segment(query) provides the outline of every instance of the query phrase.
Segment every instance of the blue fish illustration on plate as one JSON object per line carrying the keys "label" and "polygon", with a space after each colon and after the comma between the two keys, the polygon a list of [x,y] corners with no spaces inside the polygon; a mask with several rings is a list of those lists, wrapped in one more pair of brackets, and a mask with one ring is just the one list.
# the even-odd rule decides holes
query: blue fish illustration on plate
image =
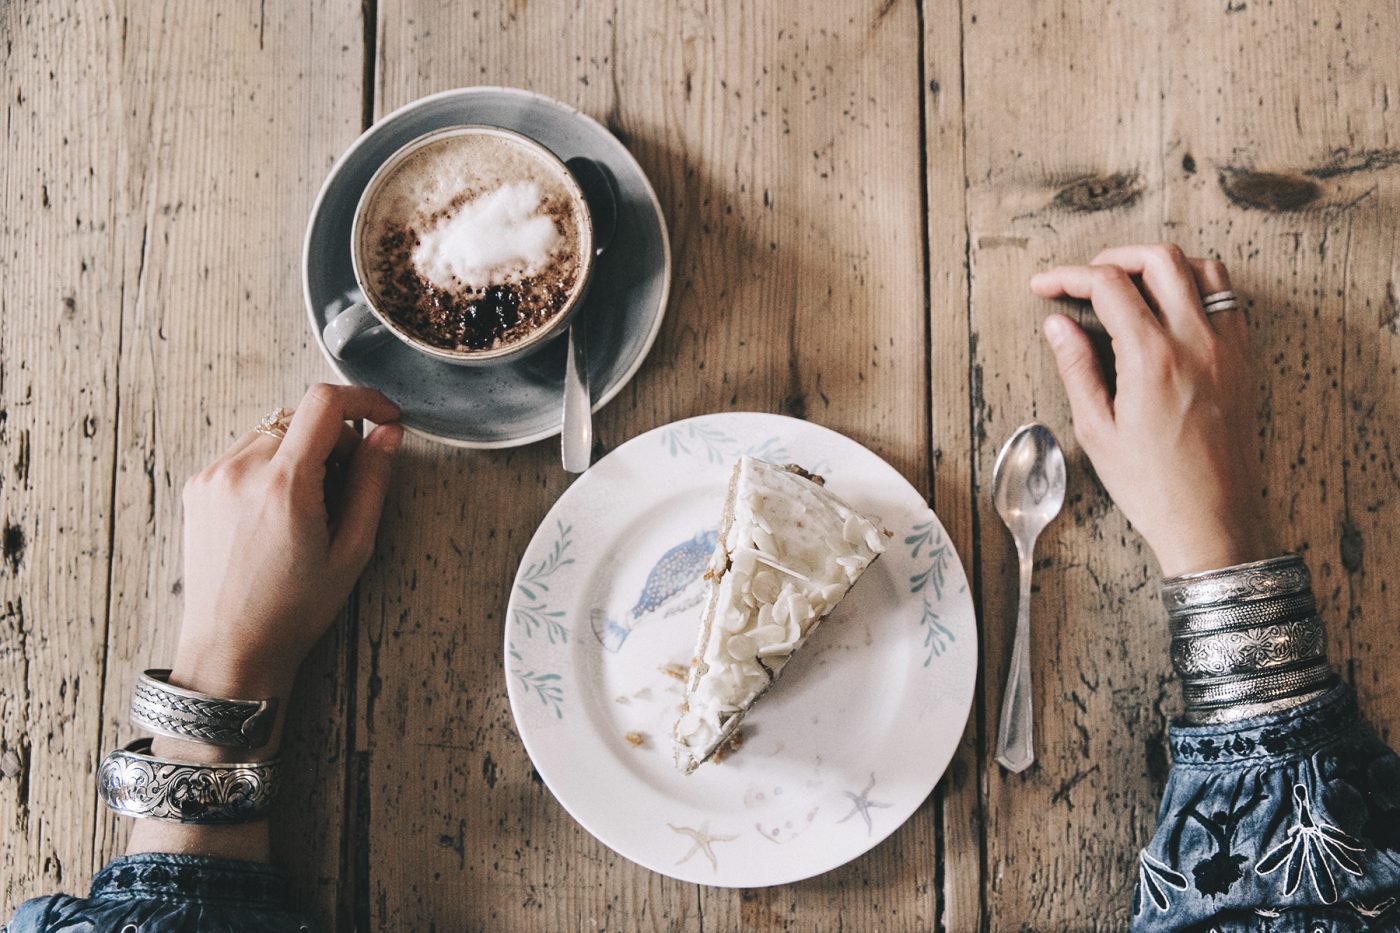
{"label": "blue fish illustration on plate", "polygon": [[702,578],[718,540],[717,529],[708,529],[667,550],[651,569],[636,603],[621,622],[595,609],[592,625],[599,642],[608,650],[614,652],[620,650],[628,635],[649,616],[665,608],[667,616],[682,611],[700,602],[698,596],[691,600],[677,600],[678,596],[691,589],[693,584]]}

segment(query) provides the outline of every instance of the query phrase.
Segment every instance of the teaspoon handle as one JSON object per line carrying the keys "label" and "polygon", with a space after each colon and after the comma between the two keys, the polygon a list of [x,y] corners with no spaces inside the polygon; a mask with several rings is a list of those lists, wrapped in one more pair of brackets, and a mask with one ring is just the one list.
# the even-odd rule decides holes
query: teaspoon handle
{"label": "teaspoon handle", "polygon": [[1020,583],[1016,631],[1012,657],[1005,689],[997,739],[995,758],[1008,771],[1019,774],[1034,762],[1033,735],[1033,712],[1029,636],[1029,617],[1032,570],[1031,548],[1027,547],[1020,555]]}
{"label": "teaspoon handle", "polygon": [[587,470],[591,463],[593,444],[593,433],[587,357],[583,327],[571,326],[568,332],[568,345],[564,387],[561,438],[563,467],[568,472],[581,473]]}

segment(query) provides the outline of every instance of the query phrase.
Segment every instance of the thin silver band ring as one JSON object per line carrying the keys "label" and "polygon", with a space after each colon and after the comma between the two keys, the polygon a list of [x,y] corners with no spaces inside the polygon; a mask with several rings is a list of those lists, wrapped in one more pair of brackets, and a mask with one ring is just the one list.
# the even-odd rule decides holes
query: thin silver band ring
{"label": "thin silver band ring", "polygon": [[1231,310],[1235,310],[1240,307],[1236,293],[1231,290],[1225,290],[1202,296],[1202,305],[1206,315]]}

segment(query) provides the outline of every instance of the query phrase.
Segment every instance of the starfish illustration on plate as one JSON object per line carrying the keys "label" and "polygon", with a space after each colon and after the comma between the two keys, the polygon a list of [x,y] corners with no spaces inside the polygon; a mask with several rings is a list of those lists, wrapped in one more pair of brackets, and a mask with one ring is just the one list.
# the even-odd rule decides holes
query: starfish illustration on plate
{"label": "starfish illustration on plate", "polygon": [[872,772],[868,785],[858,794],[850,791],[842,791],[853,803],[853,809],[847,814],[836,822],[843,823],[859,813],[867,827],[867,836],[873,832],[873,826],[869,810],[873,808],[886,808],[893,805],[889,803],[870,800],[869,794],[877,782]]}
{"label": "starfish illustration on plate", "polygon": [[674,832],[691,838],[693,843],[691,847],[682,858],[677,861],[677,865],[685,863],[698,852],[703,854],[709,861],[714,869],[717,870],[717,859],[712,847],[713,843],[718,842],[731,841],[738,838],[737,835],[725,835],[711,834],[708,830],[708,821],[698,829],[671,824],[667,824]]}

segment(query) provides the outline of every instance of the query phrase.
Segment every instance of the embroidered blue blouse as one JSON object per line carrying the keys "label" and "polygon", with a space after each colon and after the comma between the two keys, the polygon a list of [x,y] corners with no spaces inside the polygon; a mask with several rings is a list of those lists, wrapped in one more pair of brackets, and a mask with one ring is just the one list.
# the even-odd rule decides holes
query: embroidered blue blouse
{"label": "embroidered blue blouse", "polygon": [[[1138,883],[1132,907],[1132,929],[1138,933],[1193,931],[1227,933],[1303,933],[1400,930],[1400,760],[1364,725],[1348,686],[1335,684],[1310,700],[1270,714],[1210,725],[1174,724],[1169,733],[1174,763],[1151,842],[1138,855]],[[318,928],[314,920],[289,906],[285,879],[271,866],[187,855],[144,854],[117,858],[96,875],[86,899],[54,894],[22,904],[8,926],[9,933],[110,930],[119,933],[166,933],[257,930],[278,933],[307,933]]]}

